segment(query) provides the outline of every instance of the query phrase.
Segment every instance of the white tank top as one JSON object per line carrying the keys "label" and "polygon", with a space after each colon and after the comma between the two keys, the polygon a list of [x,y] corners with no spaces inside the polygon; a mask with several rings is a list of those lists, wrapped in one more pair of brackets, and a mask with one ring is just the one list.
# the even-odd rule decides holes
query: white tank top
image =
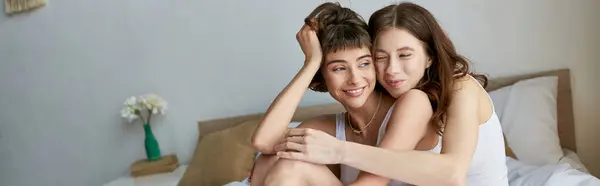
{"label": "white tank top", "polygon": [[[340,180],[344,185],[348,185],[356,180],[360,171],[352,167],[340,163]],[[336,116],[336,138],[340,140],[346,141],[345,124],[345,120],[344,113],[337,113]],[[377,145],[379,145],[385,133],[390,116],[393,111],[394,105],[392,105],[388,111],[380,127],[378,132]],[[388,186],[409,186],[410,184],[395,180],[391,180],[388,184]],[[439,153],[441,149],[441,137],[439,137],[438,144],[433,148],[429,152]]]}
{"label": "white tank top", "polygon": [[[483,124],[479,125],[478,143],[474,153],[472,161],[467,176],[467,185],[472,186],[508,186],[507,169],[506,164],[504,143],[501,126],[494,108],[491,117]],[[341,164],[340,180],[345,185],[349,184],[355,181],[360,171],[347,165]],[[346,141],[345,124],[345,120],[344,113],[338,113],[336,116],[336,138],[340,140]],[[392,105],[388,111],[382,123],[378,133],[377,146],[380,143],[386,130],[388,121],[394,106]],[[441,151],[442,138],[440,135],[437,145],[427,152],[438,153]],[[411,185],[397,180],[393,180],[388,183],[388,186],[398,186]]]}

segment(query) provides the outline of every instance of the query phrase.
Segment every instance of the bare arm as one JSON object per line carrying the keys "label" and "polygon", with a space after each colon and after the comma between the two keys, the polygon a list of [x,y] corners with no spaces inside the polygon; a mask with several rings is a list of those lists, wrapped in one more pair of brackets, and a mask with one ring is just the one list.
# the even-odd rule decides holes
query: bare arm
{"label": "bare arm", "polygon": [[[336,135],[336,130],[335,115],[323,115],[318,117],[317,117],[301,123],[297,128],[299,129],[304,128],[317,130],[322,131],[333,137],[337,136]],[[339,179],[340,177],[340,168],[339,164],[328,164],[326,165],[335,176]],[[278,145],[277,145],[273,148],[278,149],[276,148],[284,149],[287,147],[278,147]],[[291,144],[280,144],[280,145],[284,146],[288,146]]]}
{"label": "bare arm", "polygon": [[255,148],[257,148],[262,154],[274,154],[273,147],[283,136],[288,127],[288,125],[291,121],[293,115],[316,72],[319,70],[319,63],[309,63],[309,65],[305,65],[293,79],[288,86],[284,88],[280,94],[275,99],[267,110],[263,119],[255,131],[252,138],[252,142]]}
{"label": "bare arm", "polygon": [[296,109],[302,97],[307,90],[314,76],[319,69],[321,64],[322,56],[321,47],[315,32],[312,28],[305,24],[296,35],[298,41],[306,58],[304,65],[300,71],[275,99],[267,110],[263,119],[254,132],[252,139],[252,145],[264,154],[274,154],[273,146],[282,139]]}
{"label": "bare arm", "polygon": [[417,185],[464,185],[466,181],[466,176],[478,139],[478,107],[480,87],[473,81],[460,80],[455,84],[459,89],[454,93],[451,104],[447,113],[447,121],[442,142],[442,149],[441,154],[410,150],[404,151],[396,151],[352,143],[345,143],[345,148],[342,163],[371,173]]}
{"label": "bare arm", "polygon": [[[432,116],[433,112],[427,94],[420,90],[414,89],[406,93],[396,101],[392,114],[388,123],[388,127],[379,147],[396,151],[409,150],[413,150],[419,142],[426,134],[428,126],[429,120]],[[361,171],[356,181],[352,184],[353,186],[364,185],[374,186],[379,185],[385,186],[391,179],[366,172]]]}

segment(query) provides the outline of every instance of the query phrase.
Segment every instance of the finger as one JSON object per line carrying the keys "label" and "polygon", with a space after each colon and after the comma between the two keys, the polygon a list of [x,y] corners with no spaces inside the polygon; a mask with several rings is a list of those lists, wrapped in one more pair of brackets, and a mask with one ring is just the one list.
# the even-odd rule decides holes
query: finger
{"label": "finger", "polygon": [[305,30],[310,29],[310,27],[308,25],[304,24],[303,25],[299,30],[297,34],[301,34],[305,32]]}
{"label": "finger", "polygon": [[304,128],[291,128],[293,129],[288,129],[288,131],[286,133],[286,137],[295,136],[305,136],[307,133],[308,129]]}
{"label": "finger", "polygon": [[303,25],[300,30],[304,30],[308,28],[310,26],[306,24],[303,24]]}
{"label": "finger", "polygon": [[283,138],[278,138],[276,142],[274,143],[277,144],[281,144],[287,142],[288,140],[286,136],[281,137]]}
{"label": "finger", "polygon": [[298,40],[300,35],[301,37],[301,35],[304,31],[307,26],[305,23],[301,28],[301,30],[300,28],[296,35],[296,36]]}
{"label": "finger", "polygon": [[292,137],[287,137],[286,140],[287,142],[291,142],[301,144],[305,144],[304,136],[290,136]]}
{"label": "finger", "polygon": [[308,29],[303,32],[305,38],[309,38],[313,35],[317,35],[316,34],[315,30],[314,30],[309,27]]}
{"label": "finger", "polygon": [[288,159],[299,160],[304,160],[306,159],[306,155],[300,152],[278,152],[277,155],[280,158]]}
{"label": "finger", "polygon": [[306,149],[304,145],[297,143],[290,142],[286,142],[286,143],[279,144],[274,147],[274,150],[277,151],[295,151],[302,152]]}
{"label": "finger", "polygon": [[312,30],[317,30],[317,25],[318,27],[317,22],[317,20],[313,18],[314,19],[309,20],[309,22],[307,23]]}
{"label": "finger", "polygon": [[310,28],[310,26],[306,24],[304,24],[304,26],[300,32],[300,34],[301,34],[303,38],[307,38],[308,34],[308,32],[312,30],[312,28]]}
{"label": "finger", "polygon": [[304,31],[312,29],[310,27],[310,25],[304,24],[303,24],[302,28],[300,30],[304,32]]}

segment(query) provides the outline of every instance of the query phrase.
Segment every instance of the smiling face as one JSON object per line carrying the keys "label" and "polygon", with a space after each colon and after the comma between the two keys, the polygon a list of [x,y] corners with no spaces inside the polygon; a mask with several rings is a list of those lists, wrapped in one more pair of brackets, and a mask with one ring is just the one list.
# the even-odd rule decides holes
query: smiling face
{"label": "smiling face", "polygon": [[340,50],[326,55],[323,67],[320,68],[328,91],[332,97],[346,107],[355,108],[361,107],[366,101],[373,91],[376,84],[376,76],[374,67],[372,63],[372,58],[371,53],[368,47],[362,47],[360,48]]}
{"label": "smiling face", "polygon": [[391,28],[381,32],[374,45],[375,64],[377,71],[377,79],[382,86],[395,98],[399,97],[404,93],[417,86],[423,77],[426,69],[431,66],[431,60],[426,52],[422,42],[404,29]]}

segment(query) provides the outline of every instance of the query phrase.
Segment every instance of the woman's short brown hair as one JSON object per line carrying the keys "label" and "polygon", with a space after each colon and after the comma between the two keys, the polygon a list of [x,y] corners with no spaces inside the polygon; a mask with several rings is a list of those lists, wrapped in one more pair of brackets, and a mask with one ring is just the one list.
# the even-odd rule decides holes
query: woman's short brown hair
{"label": "woman's short brown hair", "polygon": [[[323,57],[322,61],[325,61],[325,57],[327,54],[336,52],[342,50],[360,48],[364,47],[371,48],[371,39],[368,32],[368,25],[362,17],[351,9],[343,7],[338,3],[327,2],[320,5],[305,19],[305,23],[313,28],[316,32],[321,46]],[[309,87],[311,90],[319,92],[327,92],[327,88],[325,84],[323,75],[319,70],[313,78]]]}

